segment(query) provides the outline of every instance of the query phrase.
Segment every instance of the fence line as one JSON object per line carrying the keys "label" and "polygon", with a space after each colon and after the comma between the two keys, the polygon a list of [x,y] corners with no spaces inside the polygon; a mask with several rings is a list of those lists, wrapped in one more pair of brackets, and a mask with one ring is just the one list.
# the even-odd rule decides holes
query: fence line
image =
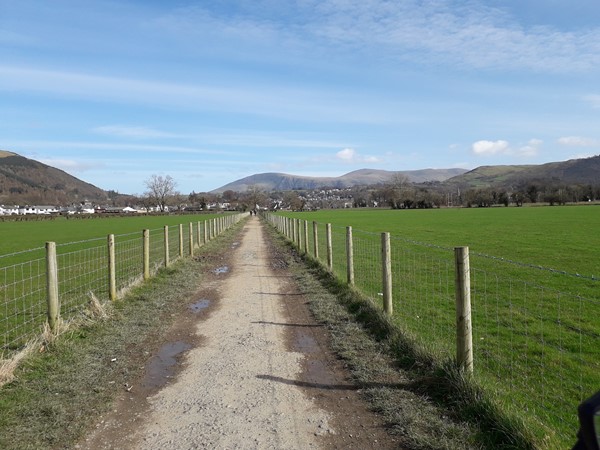
{"label": "fence line", "polygon": [[[196,234],[192,223],[188,227],[176,226],[119,235],[110,235],[106,237],[57,245],[52,242],[47,242],[45,256],[41,248],[33,249],[30,253],[37,256],[28,261],[12,263],[10,258],[0,258],[0,357],[7,358],[40,334],[45,323],[54,328],[58,319],[69,320],[82,313],[88,306],[92,295],[102,302],[118,299],[126,288],[154,275],[160,267],[167,266],[180,257],[193,256],[195,248],[199,248],[241,220],[246,214],[232,214],[196,223]],[[13,253],[21,259],[28,251]],[[187,253],[183,248],[184,241],[187,246]]]}
{"label": "fence line", "polygon": [[[383,309],[391,313],[391,307],[385,303],[387,289],[391,290],[394,322],[426,349],[441,358],[451,357],[496,399],[505,409],[523,417],[543,446],[553,447],[571,446],[577,427],[576,408],[580,402],[598,390],[600,367],[600,327],[597,319],[600,306],[597,296],[598,278],[582,277],[574,278],[572,274],[477,253],[468,254],[468,248],[454,248],[420,243],[401,236],[390,236],[341,227],[313,222],[312,242],[308,244],[309,256],[317,260],[340,280],[348,281],[353,272],[354,286]],[[293,219],[281,215],[267,214],[266,219],[297,246],[298,242],[293,233]],[[568,292],[565,286],[578,282],[575,292]],[[348,268],[349,260],[355,267]]]}

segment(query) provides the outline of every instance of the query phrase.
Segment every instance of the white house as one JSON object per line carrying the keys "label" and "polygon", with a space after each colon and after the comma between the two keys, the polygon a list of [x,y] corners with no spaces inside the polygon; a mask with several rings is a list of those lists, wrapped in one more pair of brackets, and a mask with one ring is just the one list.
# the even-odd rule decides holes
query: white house
{"label": "white house", "polygon": [[0,215],[14,215],[18,214],[19,210],[18,206],[10,206],[0,205]]}
{"label": "white house", "polygon": [[45,215],[59,212],[58,208],[54,206],[44,205],[36,205],[32,206],[26,205],[28,206],[19,206],[18,210],[18,214],[22,215],[33,214],[41,214]]}

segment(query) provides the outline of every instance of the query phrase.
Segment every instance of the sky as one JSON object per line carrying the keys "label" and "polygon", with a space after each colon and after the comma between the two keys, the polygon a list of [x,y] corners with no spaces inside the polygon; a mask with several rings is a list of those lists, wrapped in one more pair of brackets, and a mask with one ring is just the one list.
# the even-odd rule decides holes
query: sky
{"label": "sky", "polygon": [[338,176],[357,169],[414,170],[429,168],[473,168],[484,165],[545,163],[600,154],[600,1],[588,0],[197,0],[0,0],[0,148],[59,168],[102,189],[142,195],[151,175],[172,176],[181,194],[209,191],[255,173],[278,172],[310,176]]}

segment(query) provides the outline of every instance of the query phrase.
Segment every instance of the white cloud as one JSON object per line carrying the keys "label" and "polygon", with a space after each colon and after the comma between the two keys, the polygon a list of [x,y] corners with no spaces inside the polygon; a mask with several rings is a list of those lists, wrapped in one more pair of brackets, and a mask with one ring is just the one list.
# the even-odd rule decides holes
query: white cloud
{"label": "white cloud", "polygon": [[355,160],[356,156],[357,155],[355,150],[350,148],[346,148],[336,153],[337,158],[343,161],[348,162],[352,162]]}
{"label": "white cloud", "polygon": [[530,157],[538,155],[540,148],[543,144],[542,140],[533,138],[529,140],[526,144],[516,147],[512,147],[508,141],[504,140],[491,141],[487,140],[481,140],[472,144],[472,153],[479,156],[504,155],[512,155],[522,157]]}
{"label": "white cloud", "polygon": [[557,140],[560,145],[571,147],[596,147],[600,146],[600,140],[583,137],[575,136],[570,136],[566,137],[562,137]]}
{"label": "white cloud", "polygon": [[364,156],[359,154],[355,149],[350,148],[346,148],[336,153],[336,157],[337,159],[349,164],[364,163],[377,163],[381,162],[381,159],[375,156],[369,155]]}
{"label": "white cloud", "polygon": [[481,140],[476,142],[472,146],[472,152],[477,155],[484,155],[505,154],[509,151],[509,144],[506,140],[491,141],[485,140]]}

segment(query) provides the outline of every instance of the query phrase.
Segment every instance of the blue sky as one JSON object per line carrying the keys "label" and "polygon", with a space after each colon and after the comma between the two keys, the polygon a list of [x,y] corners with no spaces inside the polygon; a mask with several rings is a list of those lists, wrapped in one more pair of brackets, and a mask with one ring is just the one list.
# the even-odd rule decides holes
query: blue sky
{"label": "blue sky", "polygon": [[247,175],[272,171],[314,176],[336,176],[361,168],[404,170],[507,164],[538,164],[600,154],[600,3],[596,0],[394,0],[247,0],[231,1],[87,0],[0,0],[0,148],[56,166],[100,188],[142,194],[145,181],[153,174],[173,176],[181,193],[208,191]]}

